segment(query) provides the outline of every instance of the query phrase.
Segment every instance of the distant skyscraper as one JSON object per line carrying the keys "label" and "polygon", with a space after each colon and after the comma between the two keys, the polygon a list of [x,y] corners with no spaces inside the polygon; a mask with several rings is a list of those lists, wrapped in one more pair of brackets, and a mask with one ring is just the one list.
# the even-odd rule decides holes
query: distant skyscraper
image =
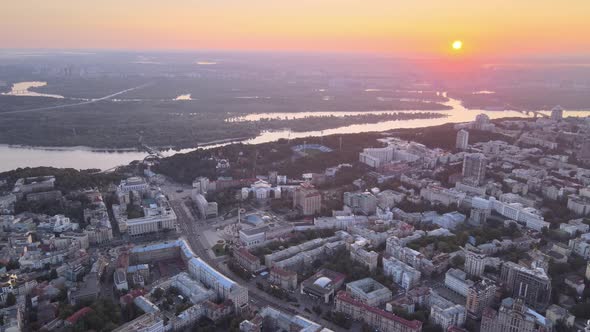
{"label": "distant skyscraper", "polygon": [[563,118],[563,109],[559,105],[555,107],[554,107],[551,112],[551,119],[557,121],[562,120]]}
{"label": "distant skyscraper", "polygon": [[487,126],[486,125],[490,124],[490,119],[487,115],[482,113],[477,115],[473,124],[473,128],[476,129],[481,130],[485,128]]}
{"label": "distant skyscraper", "polygon": [[465,155],[463,165],[462,174],[464,179],[474,183],[478,185],[482,183],[485,178],[486,159],[484,155],[480,153],[471,154]]}
{"label": "distant skyscraper", "polygon": [[469,134],[469,132],[463,129],[462,129],[457,132],[456,141],[456,148],[460,150],[466,150],[468,146]]}

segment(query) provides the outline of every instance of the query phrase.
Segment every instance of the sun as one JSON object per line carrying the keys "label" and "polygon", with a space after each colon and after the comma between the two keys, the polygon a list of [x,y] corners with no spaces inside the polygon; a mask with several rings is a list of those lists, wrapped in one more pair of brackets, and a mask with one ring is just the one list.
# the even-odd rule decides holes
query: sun
{"label": "sun", "polygon": [[460,50],[462,48],[463,44],[464,43],[460,40],[455,40],[452,44],[452,48],[455,50]]}

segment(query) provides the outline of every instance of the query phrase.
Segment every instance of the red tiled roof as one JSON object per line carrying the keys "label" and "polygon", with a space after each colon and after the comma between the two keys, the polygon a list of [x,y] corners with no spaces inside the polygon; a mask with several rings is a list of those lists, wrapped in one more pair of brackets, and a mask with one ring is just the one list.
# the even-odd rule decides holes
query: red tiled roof
{"label": "red tiled roof", "polygon": [[284,277],[290,277],[296,274],[296,273],[291,271],[282,269],[277,267],[272,267],[271,269],[271,273],[277,274]]}
{"label": "red tiled roof", "polygon": [[129,265],[129,254],[126,252],[122,252],[119,256],[117,260],[117,267],[119,268],[123,268],[127,269]]}
{"label": "red tiled roof", "polygon": [[89,307],[84,307],[73,314],[66,319],[67,322],[71,324],[75,324],[79,319],[91,312],[93,312],[93,309]]}
{"label": "red tiled roof", "polygon": [[127,294],[131,294],[134,298],[137,297],[141,296],[146,294],[146,291],[143,289],[133,289]]}
{"label": "red tiled roof", "polygon": [[132,303],[134,299],[133,295],[132,295],[128,293],[120,297],[120,303],[129,304],[131,304]]}
{"label": "red tiled roof", "polygon": [[256,261],[260,259],[248,251],[245,247],[243,247],[238,250],[238,251],[240,255],[241,256],[246,259],[250,261]]}
{"label": "red tiled roof", "polygon": [[410,321],[398,316],[394,314],[366,304],[357,300],[353,299],[348,293],[344,291],[340,291],[337,296],[337,299],[351,304],[357,307],[360,307],[369,312],[371,312],[384,317],[387,319],[395,321],[405,326],[415,329],[421,329],[422,325],[422,322],[415,320]]}

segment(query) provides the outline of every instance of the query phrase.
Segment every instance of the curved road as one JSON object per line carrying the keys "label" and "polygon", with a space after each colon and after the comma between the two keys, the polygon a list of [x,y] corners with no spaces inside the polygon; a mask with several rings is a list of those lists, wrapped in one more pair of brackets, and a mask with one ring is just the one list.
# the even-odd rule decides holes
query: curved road
{"label": "curved road", "polygon": [[19,110],[3,112],[0,112],[0,115],[11,114],[32,112],[41,111],[51,110],[77,106],[89,104],[113,98],[114,97],[128,92],[143,88],[152,84],[153,83],[147,83],[142,85],[120,91],[103,97],[89,100],[70,104],[59,105],[47,107],[38,108],[23,110]]}
{"label": "curved road", "polygon": [[[171,199],[170,202],[173,209],[177,216],[178,224],[182,233],[186,238],[193,251],[203,259],[208,264],[248,289],[248,296],[255,305],[261,308],[265,306],[273,307],[289,314],[306,316],[306,313],[300,308],[294,308],[267,293],[258,289],[254,281],[245,281],[236,275],[223,264],[220,264],[220,260],[212,259],[204,247],[199,238],[202,234],[204,229],[208,228],[205,222],[195,220],[184,204],[182,197],[187,194],[177,194],[173,192],[169,194]],[[343,331],[343,329],[328,321],[319,316],[310,319],[334,331]],[[310,314],[307,316],[314,316]]]}

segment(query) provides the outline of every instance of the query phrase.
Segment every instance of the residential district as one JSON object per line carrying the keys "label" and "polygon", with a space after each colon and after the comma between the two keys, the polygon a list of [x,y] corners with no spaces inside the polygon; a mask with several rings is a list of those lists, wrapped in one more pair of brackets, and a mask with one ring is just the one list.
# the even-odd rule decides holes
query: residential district
{"label": "residential district", "polygon": [[[78,186],[67,181],[68,176],[49,172],[29,177],[30,168],[0,174],[1,243],[0,248],[0,322],[2,331],[263,331],[463,331],[506,332],[590,331],[590,119],[564,119],[558,106],[548,118],[491,121],[482,114],[474,122],[454,125],[449,132],[455,145],[445,149],[384,134],[360,149],[354,160],[290,177],[272,169],[265,173],[238,177],[242,152],[227,156],[211,153],[215,176],[195,176],[192,185],[178,182],[158,171],[159,158],[151,157],[116,172],[123,175],[112,182]],[[296,164],[308,158],[321,158],[342,149],[342,140],[335,146],[304,142],[292,143],[289,163]]]}

